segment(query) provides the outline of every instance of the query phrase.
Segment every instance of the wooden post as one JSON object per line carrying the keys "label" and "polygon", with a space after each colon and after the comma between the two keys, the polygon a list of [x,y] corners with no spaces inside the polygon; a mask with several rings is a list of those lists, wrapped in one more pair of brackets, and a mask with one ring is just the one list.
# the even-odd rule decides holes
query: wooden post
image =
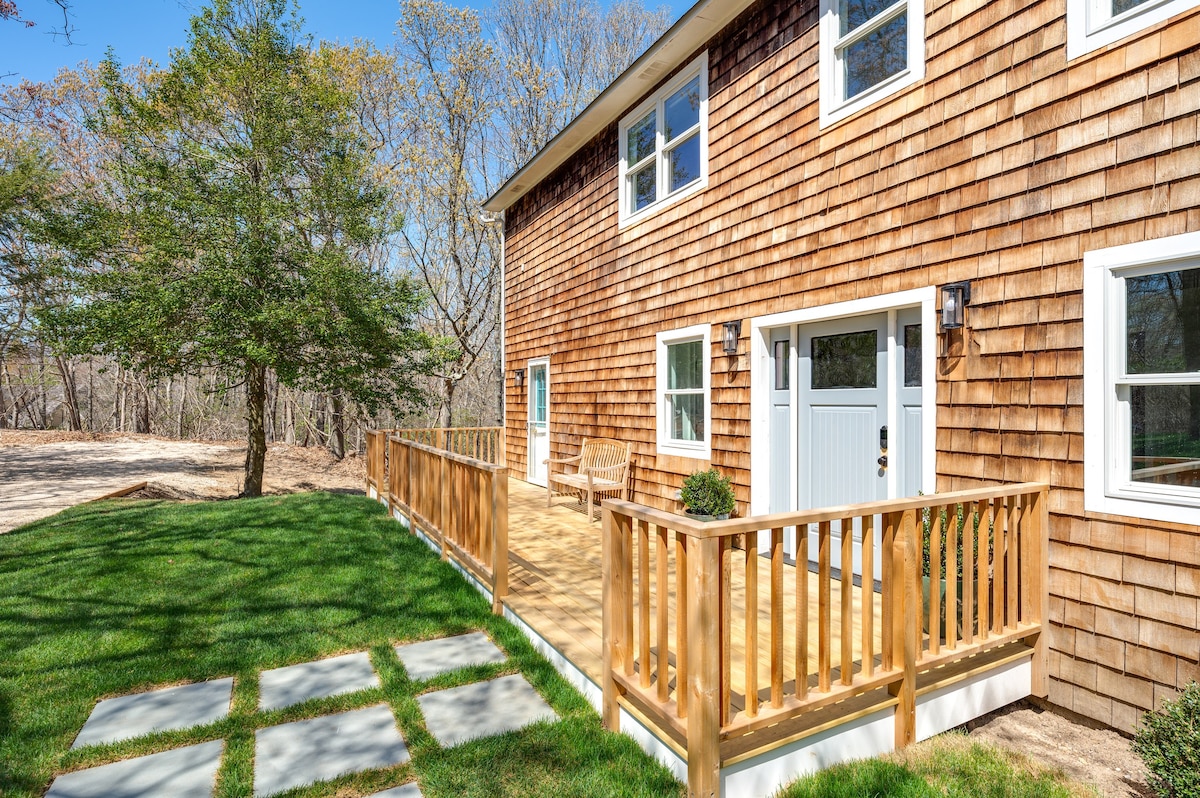
{"label": "wooden post", "polygon": [[613,675],[619,667],[624,670],[629,657],[631,641],[627,637],[625,618],[632,610],[627,598],[632,588],[626,554],[629,549],[627,540],[631,533],[630,517],[616,514],[609,508],[602,508],[602,681],[602,715],[605,728],[616,733],[620,727],[619,689]]}
{"label": "wooden post", "polygon": [[692,538],[689,542],[689,600],[688,608],[689,654],[687,736],[688,798],[716,798],[720,793],[720,763],[719,748],[722,666],[719,648],[712,643],[722,639],[721,620],[722,605],[721,596],[722,540],[718,538]]}
{"label": "wooden post", "polygon": [[1031,601],[1034,618],[1041,628],[1034,645],[1031,692],[1034,696],[1045,698],[1049,693],[1049,632],[1048,628],[1049,610],[1049,572],[1048,555],[1049,521],[1047,489],[1044,485],[1039,492],[1032,495],[1032,505],[1026,510],[1032,521],[1030,528],[1032,540],[1029,548],[1034,554],[1029,568]]}
{"label": "wooden post", "polygon": [[509,573],[508,540],[508,478],[507,469],[500,469],[492,473],[492,500],[493,546],[492,557],[493,579],[493,614],[503,615],[503,603],[508,591]]}
{"label": "wooden post", "polygon": [[439,517],[437,524],[441,549],[441,560],[449,560],[449,551],[447,543],[447,537],[450,515],[454,506],[450,481],[450,460],[440,454],[437,458],[440,464],[440,488],[439,492],[441,499]]}
{"label": "wooden post", "polygon": [[916,510],[907,510],[902,513],[896,529],[892,558],[894,595],[892,618],[892,642],[901,648],[902,680],[889,688],[899,699],[895,712],[895,748],[900,749],[915,741],[916,662],[920,645],[920,625],[921,605],[918,576],[920,564],[916,544]]}

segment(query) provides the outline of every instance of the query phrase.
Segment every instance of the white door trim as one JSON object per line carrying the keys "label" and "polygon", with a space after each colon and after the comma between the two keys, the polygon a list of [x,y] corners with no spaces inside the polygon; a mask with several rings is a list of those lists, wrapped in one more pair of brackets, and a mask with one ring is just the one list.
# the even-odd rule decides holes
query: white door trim
{"label": "white door trim", "polygon": [[[780,327],[880,312],[892,312],[911,307],[920,307],[922,328],[928,332],[922,336],[922,381],[925,388],[922,397],[922,447],[923,451],[921,483],[923,492],[933,493],[936,485],[936,345],[937,341],[936,286],[927,287],[815,307],[782,312],[750,319],[750,365],[751,369],[750,416],[751,492],[750,511],[752,515],[766,514],[769,504],[769,486],[767,477],[770,462],[769,409],[769,389],[771,384],[770,329]],[[894,421],[889,410],[889,429],[896,429]],[[794,344],[791,358],[796,357]]]}

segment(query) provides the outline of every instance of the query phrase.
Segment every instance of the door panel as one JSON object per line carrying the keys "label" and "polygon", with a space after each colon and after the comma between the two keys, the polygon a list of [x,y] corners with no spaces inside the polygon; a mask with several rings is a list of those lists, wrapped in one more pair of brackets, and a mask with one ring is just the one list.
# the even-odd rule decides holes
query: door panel
{"label": "door panel", "polygon": [[544,360],[537,362],[530,362],[528,368],[529,377],[528,400],[528,454],[527,475],[528,481],[534,484],[545,486],[547,479],[547,467],[544,461],[550,457],[549,438],[549,407],[550,403],[549,362]]}

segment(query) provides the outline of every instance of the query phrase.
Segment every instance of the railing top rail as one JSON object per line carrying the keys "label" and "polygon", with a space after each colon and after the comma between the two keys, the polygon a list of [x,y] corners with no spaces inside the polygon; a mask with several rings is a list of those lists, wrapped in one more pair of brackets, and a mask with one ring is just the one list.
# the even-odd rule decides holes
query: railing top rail
{"label": "railing top rail", "polygon": [[442,431],[449,432],[464,432],[483,431],[487,432],[500,431],[505,427],[497,426],[478,426],[476,427],[449,427],[427,428],[392,428],[389,432],[402,433],[431,432]]}
{"label": "railing top rail", "polygon": [[397,435],[389,435],[388,440],[396,442],[402,445],[440,457],[460,464],[469,466],[498,475],[507,475],[507,466],[494,464],[450,452],[444,449],[407,439]]}
{"label": "railing top rail", "polygon": [[1024,482],[898,499],[747,517],[720,521],[701,522],[676,514],[617,499],[604,499],[602,506],[631,517],[679,531],[696,538],[711,538],[731,536],[753,531],[838,520],[845,518],[904,511],[951,504],[972,502],[1038,492],[1049,489],[1047,483]]}

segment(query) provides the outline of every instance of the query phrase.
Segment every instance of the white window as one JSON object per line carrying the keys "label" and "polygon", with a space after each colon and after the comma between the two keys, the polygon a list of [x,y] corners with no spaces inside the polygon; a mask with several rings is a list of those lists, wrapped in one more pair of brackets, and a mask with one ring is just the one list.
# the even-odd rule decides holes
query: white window
{"label": "white window", "polygon": [[823,128],[914,83],[924,77],[924,0],[821,0],[820,41],[820,124]]}
{"label": "white window", "polygon": [[710,404],[710,325],[700,325],[657,335],[657,449],[660,454],[709,459],[711,451],[710,430],[711,415]]}
{"label": "white window", "polygon": [[1184,10],[1198,5],[1197,0],[1067,0],[1067,58],[1073,59],[1115,42],[1138,31],[1163,21]]}
{"label": "white window", "polygon": [[1084,257],[1084,424],[1085,510],[1189,524],[1200,524],[1200,232],[1088,252]]}
{"label": "white window", "polygon": [[702,54],[675,78],[621,121],[619,140],[620,154],[619,217],[621,225],[638,220],[704,187],[708,177],[707,123],[707,54]]}

